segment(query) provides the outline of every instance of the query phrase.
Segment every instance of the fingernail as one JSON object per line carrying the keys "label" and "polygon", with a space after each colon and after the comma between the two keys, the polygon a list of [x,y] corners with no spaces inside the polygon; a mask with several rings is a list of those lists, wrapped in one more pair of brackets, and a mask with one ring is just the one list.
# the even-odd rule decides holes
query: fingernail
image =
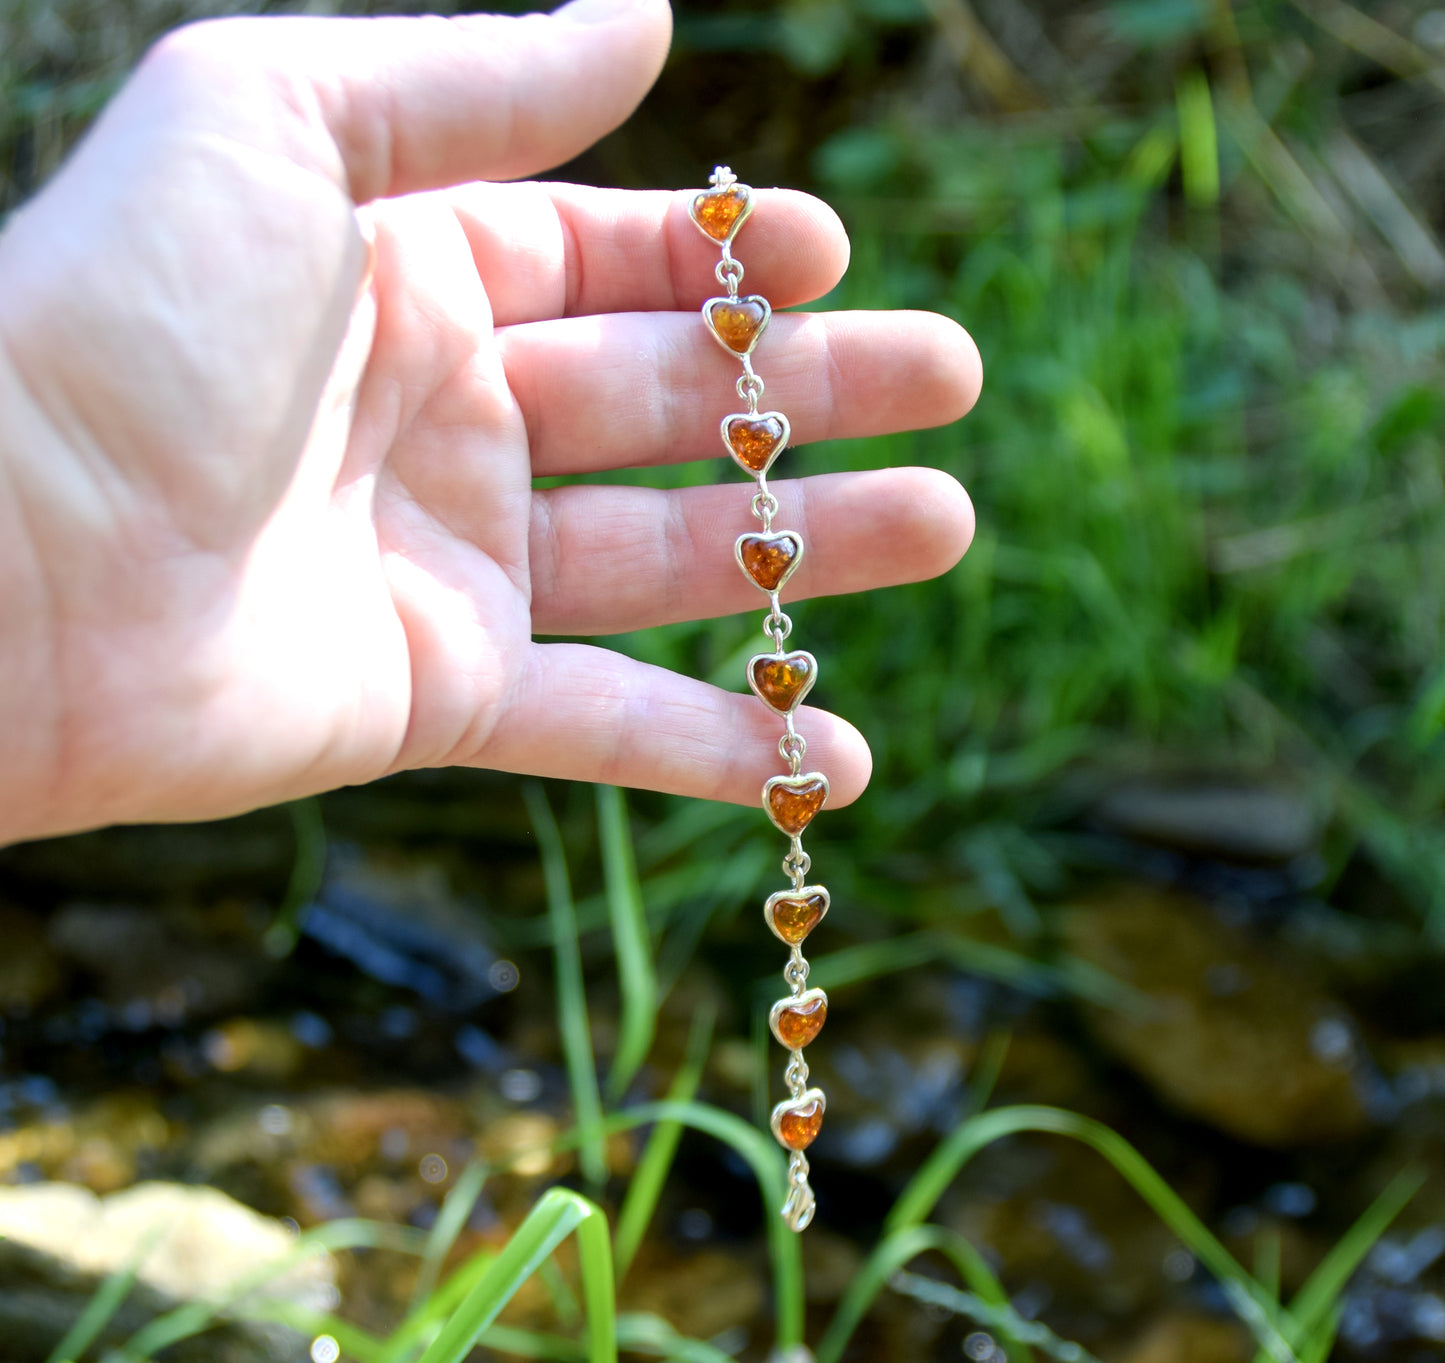
{"label": "fingernail", "polygon": [[553,12],[553,17],[572,23],[587,25],[610,22],[639,7],[640,0],[572,0]]}

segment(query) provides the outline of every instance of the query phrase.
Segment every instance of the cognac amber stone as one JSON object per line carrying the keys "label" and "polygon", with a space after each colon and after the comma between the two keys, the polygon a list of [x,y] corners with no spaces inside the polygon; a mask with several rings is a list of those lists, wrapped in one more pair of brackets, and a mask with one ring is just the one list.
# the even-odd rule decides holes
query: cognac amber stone
{"label": "cognac amber stone", "polygon": [[764,797],[767,810],[774,823],[787,835],[796,836],[802,833],[826,802],[828,791],[827,780],[818,773],[805,776],[771,778],[765,787]]}
{"label": "cognac amber stone", "polygon": [[787,714],[807,695],[816,680],[817,670],[816,660],[804,650],[779,655],[760,655],[752,659],[750,673],[753,688],[758,696],[779,713]]}
{"label": "cognac amber stone", "polygon": [[748,353],[768,321],[769,311],[760,299],[747,297],[718,301],[707,313],[709,325],[726,347],[740,355]]}
{"label": "cognac amber stone", "polygon": [[796,1109],[786,1110],[780,1115],[778,1123],[778,1137],[782,1144],[790,1150],[799,1151],[804,1150],[814,1142],[821,1128],[823,1116],[823,1105],[816,1100]]}
{"label": "cognac amber stone", "polygon": [[738,462],[754,473],[761,473],[766,469],[786,438],[783,423],[777,417],[766,416],[758,418],[739,417],[729,421],[726,428],[726,440]]}
{"label": "cognac amber stone", "polygon": [[805,895],[785,895],[774,897],[771,908],[771,922],[778,935],[789,945],[800,945],[822,919],[828,907],[827,898],[821,894],[816,893]]}
{"label": "cognac amber stone", "polygon": [[770,592],[777,590],[787,578],[799,560],[802,552],[802,541],[796,534],[789,532],[775,535],[744,535],[738,543],[738,557],[745,571],[762,590]]}
{"label": "cognac amber stone", "polygon": [[806,1047],[820,1032],[827,1018],[827,1003],[825,998],[818,996],[781,1010],[777,1015],[776,1030],[784,1045],[795,1050]]}
{"label": "cognac amber stone", "polygon": [[693,199],[693,219],[707,236],[720,243],[727,241],[732,233],[734,225],[747,207],[749,196],[745,188],[737,185],[732,185],[719,190],[703,192]]}

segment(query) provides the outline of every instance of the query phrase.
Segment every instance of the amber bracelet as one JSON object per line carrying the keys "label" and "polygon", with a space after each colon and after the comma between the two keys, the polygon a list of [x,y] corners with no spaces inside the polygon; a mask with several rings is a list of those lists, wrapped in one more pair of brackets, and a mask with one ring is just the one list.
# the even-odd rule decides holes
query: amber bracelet
{"label": "amber bracelet", "polygon": [[691,220],[722,251],[715,275],[728,293],[705,301],[701,314],[714,339],[743,366],[736,388],[748,411],[725,416],[720,426],[724,450],[757,485],[750,507],[762,528],[738,536],[734,554],[744,574],[770,600],[762,631],[772,642],[772,651],[752,657],[747,666],[747,683],[762,702],[783,719],[784,729],[777,748],[789,771],[765,781],[761,804],[773,824],[791,840],[781,866],[792,887],[769,896],[762,911],[768,927],[791,951],[783,972],[790,994],[773,1005],[769,1020],[774,1037],[791,1052],[785,1074],[789,1097],[772,1109],[771,1128],[777,1140],[789,1151],[788,1197],[780,1213],[789,1227],[799,1232],[813,1220],[815,1206],[806,1151],[819,1133],[825,1108],[824,1092],[809,1086],[804,1049],[819,1034],[827,1015],[827,997],[821,989],[807,987],[809,968],[801,946],[829,909],[829,893],[823,886],[806,884],[812,860],[802,847],[802,833],[826,802],[830,788],[822,772],[802,770],[807,744],[795,726],[795,712],[817,680],[817,661],[810,653],[785,647],[793,624],[780,605],[780,592],[802,561],[805,543],[796,531],[773,529],[780,505],[767,485],[767,472],[789,443],[790,423],[780,411],[758,411],[765,384],[754,370],[751,356],[770,319],[772,310],[765,297],[738,293],[745,269],[732,255],[732,243],[752,211],[752,190],[720,166],[710,176],[711,189],[695,194],[690,205]]}

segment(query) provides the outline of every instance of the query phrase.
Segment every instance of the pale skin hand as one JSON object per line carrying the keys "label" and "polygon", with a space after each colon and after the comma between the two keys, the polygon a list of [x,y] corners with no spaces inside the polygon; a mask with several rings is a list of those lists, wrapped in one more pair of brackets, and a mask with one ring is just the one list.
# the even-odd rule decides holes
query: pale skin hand
{"label": "pale skin hand", "polygon": [[[154,51],[56,180],[0,235],[0,842],[125,821],[211,818],[411,767],[458,763],[639,786],[749,803],[777,770],[777,725],[758,702],[588,646],[533,643],[532,635],[602,634],[764,606],[732,560],[732,540],[749,526],[746,486],[729,467],[723,485],[673,494],[605,487],[533,492],[532,477],[719,456],[717,421],[734,409],[737,366],[706,334],[696,309],[712,292],[715,251],[686,220],[687,196],[497,183],[557,165],[622,121],[657,75],[670,33],[664,0],[587,1],[559,16],[522,19],[232,20],[180,31]],[[981,377],[976,350],[960,328],[931,314],[777,315],[756,354],[770,406],[789,413],[798,442],[949,422],[973,404]],[[936,471],[899,469],[778,483],[783,525],[803,531],[809,550],[789,598],[911,581],[946,570],[967,548],[973,518],[962,488]],[[753,289],[783,308],[825,293],[846,264],[847,240],[830,210],[802,194],[764,191],[737,247]],[[869,752],[855,728],[818,710],[798,722],[840,805],[867,781]]]}

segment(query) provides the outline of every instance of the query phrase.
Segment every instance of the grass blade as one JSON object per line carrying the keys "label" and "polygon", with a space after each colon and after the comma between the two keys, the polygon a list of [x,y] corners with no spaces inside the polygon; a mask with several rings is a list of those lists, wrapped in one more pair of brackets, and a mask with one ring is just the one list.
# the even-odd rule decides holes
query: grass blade
{"label": "grass blade", "polygon": [[932,1154],[900,1195],[885,1224],[885,1235],[922,1223],[958,1172],[980,1149],[1004,1137],[1025,1132],[1060,1134],[1082,1142],[1100,1153],[1136,1190],[1204,1266],[1218,1279],[1233,1307],[1271,1357],[1285,1363],[1298,1363],[1291,1341],[1296,1336],[1291,1316],[1258,1285],[1159,1175],[1128,1142],[1101,1123],[1074,1113],[1043,1106],[1015,1106],[982,1113],[964,1122]]}
{"label": "grass blade", "polygon": [[434,1292],[441,1267],[470,1216],[485,1184],[488,1171],[486,1165],[474,1162],[467,1165],[446,1197],[428,1236],[412,1299],[412,1312],[426,1302]]}
{"label": "grass blade", "polygon": [[586,1346],[578,1341],[562,1336],[510,1326],[493,1325],[483,1332],[477,1342],[489,1350],[528,1359],[550,1360],[554,1363],[588,1363]]}
{"label": "grass blade", "polygon": [[[385,1248],[413,1254],[422,1253],[425,1242],[421,1233],[411,1228],[349,1218],[303,1232],[290,1253],[247,1274],[214,1300],[188,1302],[146,1324],[115,1353],[119,1363],[140,1363],[166,1347],[207,1330],[224,1313],[244,1302],[245,1298],[315,1252],[357,1248]],[[257,1306],[258,1312],[270,1309],[270,1304]]]}
{"label": "grass blade", "polygon": [[[735,1363],[731,1356],[704,1342],[678,1334],[668,1322],[648,1313],[631,1313],[617,1317],[617,1338],[619,1347],[628,1352],[663,1358],[674,1363]],[[494,1351],[523,1358],[545,1360],[549,1363],[590,1363],[585,1346],[566,1337],[514,1327],[493,1325],[481,1336],[479,1343]]]}
{"label": "grass blade", "polygon": [[606,1129],[611,1132],[664,1121],[675,1121],[727,1143],[749,1166],[760,1184],[769,1243],[769,1257],[773,1268],[778,1352],[802,1346],[804,1325],[804,1286],[800,1237],[788,1229],[779,1212],[786,1197],[786,1162],[779,1147],[760,1130],[733,1114],[703,1103],[659,1101],[628,1108],[607,1118]]}
{"label": "grass blade", "polygon": [[146,1239],[132,1260],[106,1277],[79,1316],[50,1354],[47,1363],[74,1363],[99,1336],[120,1308],[133,1287],[141,1268],[163,1233],[163,1229],[158,1227]]}
{"label": "grass blade", "polygon": [[607,1081],[607,1096],[614,1102],[620,1099],[652,1048],[657,1008],[657,982],[653,967],[651,935],[638,876],[623,793],[614,786],[596,786],[601,855],[621,993],[621,1011],[618,1042]]}
{"label": "grass blade", "polygon": [[605,1218],[595,1205],[571,1191],[555,1187],[544,1194],[461,1303],[421,1357],[421,1363],[461,1363],[512,1296],[570,1234],[577,1231],[588,1327],[590,1363],[616,1363],[615,1310],[611,1256]]}
{"label": "grass blade", "polygon": [[[944,1228],[930,1225],[904,1226],[885,1236],[854,1275],[816,1351],[816,1363],[839,1363],[847,1344],[875,1298],[895,1272],[912,1259],[929,1251],[938,1251],[950,1259],[979,1300],[996,1312],[1014,1316],[1006,1293],[979,1251],[965,1237]],[[998,1324],[1010,1363],[1031,1363],[1032,1354],[1012,1330]]]}
{"label": "grass blade", "polygon": [[1062,1363],[1101,1363],[1074,1341],[1062,1339],[1041,1323],[1023,1319],[1009,1305],[993,1306],[975,1295],[933,1278],[899,1270],[889,1280],[888,1285],[894,1292],[973,1321],[1019,1342],[1033,1344],[1042,1352]]}
{"label": "grass blade", "polygon": [[[617,1279],[624,1280],[650,1223],[675,1155],[683,1125],[675,1121],[658,1122],[650,1134],[630,1182],[618,1215],[614,1244]],[[706,1004],[695,1014],[684,1060],[669,1088],[667,1099],[672,1102],[689,1102],[695,1097],[711,1042],[716,1010]]]}
{"label": "grass blade", "polygon": [[602,1109],[588,1017],[575,911],[561,837],[541,786],[531,781],[524,786],[525,803],[537,840],[544,876],[555,959],[558,1023],[580,1137],[579,1162],[584,1177],[593,1188],[600,1188],[607,1176],[605,1143],[601,1127]]}
{"label": "grass blade", "polygon": [[313,796],[291,801],[286,807],[291,820],[295,841],[295,853],[287,886],[282,901],[264,935],[263,943],[267,953],[276,958],[286,957],[295,948],[304,915],[320,891],[324,876],[327,851],[327,837],[319,800]]}
{"label": "grass blade", "polygon": [[675,1363],[735,1363],[732,1357],[709,1343],[679,1334],[669,1322],[649,1313],[630,1313],[618,1317],[618,1345],[631,1352],[660,1357]]}
{"label": "grass blade", "polygon": [[244,1306],[233,1314],[247,1320],[271,1322],[287,1326],[313,1339],[322,1335],[330,1335],[337,1343],[346,1359],[355,1363],[386,1363],[387,1349],[385,1342],[358,1326],[328,1313],[312,1311],[283,1300],[268,1300],[253,1306]]}
{"label": "grass blade", "polygon": [[1415,1195],[1426,1180],[1423,1173],[1413,1169],[1403,1171],[1392,1180],[1314,1270],[1290,1303],[1290,1312],[1300,1333],[1300,1344],[1326,1323],[1330,1312],[1358,1265],[1394,1219]]}
{"label": "grass blade", "polygon": [[415,1356],[434,1337],[446,1320],[478,1283],[496,1257],[496,1253],[489,1250],[475,1253],[409,1314],[386,1341],[381,1363],[400,1363]]}

